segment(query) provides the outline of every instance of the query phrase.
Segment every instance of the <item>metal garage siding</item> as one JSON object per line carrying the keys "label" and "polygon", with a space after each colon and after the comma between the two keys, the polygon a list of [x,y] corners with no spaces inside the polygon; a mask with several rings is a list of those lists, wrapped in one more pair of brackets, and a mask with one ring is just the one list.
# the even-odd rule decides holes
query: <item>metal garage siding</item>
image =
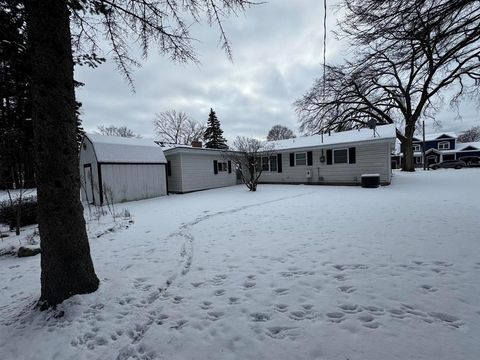
{"label": "metal garage siding", "polygon": [[166,182],[165,165],[161,164],[102,164],[102,178],[104,186],[102,190],[106,193],[107,187],[111,188],[113,195],[114,202],[120,202],[136,200],[166,195]]}

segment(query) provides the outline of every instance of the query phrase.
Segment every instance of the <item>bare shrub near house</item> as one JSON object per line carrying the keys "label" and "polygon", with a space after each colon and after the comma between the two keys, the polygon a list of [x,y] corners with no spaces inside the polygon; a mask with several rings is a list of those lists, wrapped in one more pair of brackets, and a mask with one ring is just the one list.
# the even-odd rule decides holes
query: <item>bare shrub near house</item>
{"label": "bare shrub near house", "polygon": [[247,186],[250,191],[256,191],[259,179],[262,173],[261,157],[266,157],[270,158],[274,150],[274,144],[253,138],[241,137],[237,137],[233,143],[233,151],[225,152],[225,157],[233,162],[240,175],[242,182]]}

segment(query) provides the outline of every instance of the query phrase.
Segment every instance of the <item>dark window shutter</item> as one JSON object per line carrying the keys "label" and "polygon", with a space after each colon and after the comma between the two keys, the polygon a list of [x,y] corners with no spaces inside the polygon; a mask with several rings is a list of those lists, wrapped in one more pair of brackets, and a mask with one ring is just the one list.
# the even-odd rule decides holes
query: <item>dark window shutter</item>
{"label": "dark window shutter", "polygon": [[282,154],[278,154],[277,157],[277,169],[278,173],[282,173]]}
{"label": "dark window shutter", "polygon": [[312,151],[308,151],[310,152],[307,152],[307,164],[308,166],[312,166],[313,164],[313,156]]}
{"label": "dark window shutter", "polygon": [[167,175],[170,176],[172,175],[171,162],[172,161],[168,161],[167,164]]}
{"label": "dark window shutter", "polygon": [[290,158],[290,165],[291,167],[295,166],[295,162],[294,153],[291,153],[289,154]]}
{"label": "dark window shutter", "polygon": [[219,161],[215,160],[213,161],[214,173],[214,174],[218,174],[218,162]]}
{"label": "dark window shutter", "polygon": [[349,153],[349,164],[355,164],[356,162],[356,148],[354,147],[352,147],[348,149]]}
{"label": "dark window shutter", "polygon": [[232,173],[232,165],[230,159],[228,162],[228,173]]}
{"label": "dark window shutter", "polygon": [[331,165],[332,163],[332,150],[330,149],[328,149],[326,153],[327,157],[327,165]]}

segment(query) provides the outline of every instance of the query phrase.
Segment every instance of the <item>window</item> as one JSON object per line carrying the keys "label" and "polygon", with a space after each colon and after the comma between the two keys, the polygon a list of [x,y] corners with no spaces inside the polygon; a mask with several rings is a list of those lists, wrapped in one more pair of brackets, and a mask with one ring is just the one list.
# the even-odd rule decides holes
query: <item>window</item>
{"label": "window", "polygon": [[421,147],[420,144],[415,144],[411,147],[413,147],[413,151],[417,152],[421,151]]}
{"label": "window", "polygon": [[306,153],[295,153],[295,166],[299,166],[308,164],[307,163],[306,158]]}
{"label": "window", "polygon": [[261,165],[262,171],[276,172],[277,170],[277,157],[275,154],[274,156],[266,157],[262,157],[262,161]]}
{"label": "window", "polygon": [[221,172],[226,172],[228,169],[227,163],[225,162],[218,162],[218,171]]}
{"label": "window", "polygon": [[448,142],[440,142],[438,145],[438,149],[441,150],[445,150],[450,149],[450,143]]}
{"label": "window", "polygon": [[418,164],[422,164],[422,157],[420,156],[416,156],[415,159],[415,163]]}
{"label": "window", "polygon": [[333,153],[334,164],[343,163],[347,163],[348,158],[348,154],[347,149],[337,149],[339,150],[334,150]]}

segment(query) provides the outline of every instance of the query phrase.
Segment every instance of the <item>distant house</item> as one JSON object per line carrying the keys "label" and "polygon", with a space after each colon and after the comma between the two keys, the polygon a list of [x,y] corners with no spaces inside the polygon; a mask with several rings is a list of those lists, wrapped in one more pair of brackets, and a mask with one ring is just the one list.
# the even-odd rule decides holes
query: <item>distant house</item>
{"label": "distant house", "polygon": [[80,152],[80,172],[82,181],[81,196],[83,201],[98,205],[104,204],[110,200],[115,203],[150,198],[167,194],[167,162],[162,150],[153,140],[107,136],[94,134],[86,134],[82,140]]}
{"label": "distant house", "polygon": [[202,148],[200,143],[193,144],[196,146],[179,145],[167,146],[164,151],[167,161],[167,179],[169,192],[176,193],[184,193],[215,188],[229,186],[237,184],[236,172],[232,167],[232,162],[224,157],[225,151],[217,149],[210,149]]}
{"label": "distant house", "polygon": [[387,185],[391,183],[391,166],[390,155],[395,146],[396,132],[394,125],[377,126],[375,131],[368,129],[353,130],[335,133],[282,140],[274,142],[275,151],[270,158],[264,157],[260,160],[263,170],[259,183],[321,184],[357,185],[361,183],[361,175],[366,174],[380,174],[381,185]]}
{"label": "distant house", "polygon": [[[448,160],[452,160],[459,159],[463,157],[474,156],[480,156],[480,142],[468,143],[461,143],[457,142],[457,134],[450,132],[444,132],[446,133],[428,134],[425,135],[425,158],[427,167],[432,164]],[[414,161],[415,167],[423,167],[423,141],[422,137],[414,137],[413,141]],[[392,156],[392,160],[394,163],[393,167],[400,167],[403,161],[404,146],[401,143],[400,148],[400,153]]]}

